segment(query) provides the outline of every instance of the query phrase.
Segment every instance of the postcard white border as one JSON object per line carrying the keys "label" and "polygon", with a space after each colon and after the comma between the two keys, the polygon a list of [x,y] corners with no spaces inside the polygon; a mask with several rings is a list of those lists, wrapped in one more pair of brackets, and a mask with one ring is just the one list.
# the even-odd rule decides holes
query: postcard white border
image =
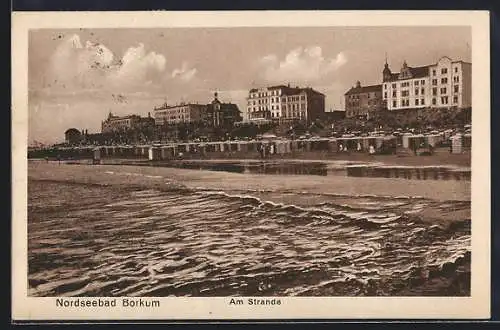
{"label": "postcard white border", "polygon": [[[12,17],[12,174],[13,181],[12,258],[12,319],[17,320],[98,320],[121,319],[176,320],[217,319],[312,319],[359,318],[478,319],[490,317],[490,120],[490,84],[489,13],[485,11],[319,11],[169,12],[160,11],[156,12],[13,12]],[[281,297],[282,304],[278,306],[229,306],[229,298],[157,298],[161,303],[161,308],[56,308],[55,298],[43,298],[27,297],[27,148],[28,124],[28,29],[49,28],[136,28],[171,27],[241,27],[245,26],[292,26],[296,27],[345,26],[472,26],[473,93],[472,186],[472,246],[471,297],[317,297]]]}

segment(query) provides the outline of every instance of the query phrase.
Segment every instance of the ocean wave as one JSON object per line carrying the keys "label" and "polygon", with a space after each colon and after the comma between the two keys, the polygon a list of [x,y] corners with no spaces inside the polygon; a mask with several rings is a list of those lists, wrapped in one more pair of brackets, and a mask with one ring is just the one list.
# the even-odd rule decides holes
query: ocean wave
{"label": "ocean wave", "polygon": [[[295,194],[287,195],[285,200],[276,200],[273,192],[251,192],[237,193],[177,188],[119,188],[112,186],[71,184],[58,182],[31,182],[29,186],[28,224],[29,294],[33,296],[121,296],[200,296],[273,295],[347,296],[366,295],[459,295],[468,293],[467,274],[470,264],[470,221],[455,219],[445,227],[432,223],[416,214],[405,214],[406,210],[445,207],[450,210],[466,208],[468,203],[440,202],[418,199],[401,199],[396,203],[392,198],[332,196],[304,205],[286,202],[295,199]],[[437,280],[443,285],[434,287]]]}

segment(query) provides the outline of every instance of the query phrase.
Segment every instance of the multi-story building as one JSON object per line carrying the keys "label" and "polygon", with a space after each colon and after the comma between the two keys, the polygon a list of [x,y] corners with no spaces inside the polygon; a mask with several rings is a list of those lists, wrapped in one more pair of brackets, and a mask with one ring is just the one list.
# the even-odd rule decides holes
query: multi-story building
{"label": "multi-story building", "polygon": [[313,121],[324,113],[325,107],[325,95],[311,88],[302,88],[280,85],[249,90],[247,101],[247,119],[251,121],[267,120],[286,121],[302,121],[309,122]]}
{"label": "multi-story building", "polygon": [[214,100],[209,104],[182,103],[178,105],[169,106],[165,104],[165,105],[155,108],[154,111],[155,123],[157,126],[166,124],[173,125],[181,123],[202,123],[209,127],[232,127],[234,123],[242,120],[241,115],[237,105],[232,103],[223,103],[218,98],[218,93],[214,92]]}
{"label": "multi-story building", "polygon": [[241,114],[239,109],[237,105],[232,103],[224,103],[218,100],[218,92],[214,92],[214,100],[209,104],[207,106],[206,125],[214,127],[233,127],[234,123],[242,120]]}
{"label": "multi-story building", "polygon": [[451,107],[464,108],[471,107],[471,84],[472,64],[464,61],[453,61],[446,56],[439,59],[437,63],[429,65],[417,67],[409,67],[405,61],[400,71],[396,73],[392,73],[386,62],[383,71],[383,82],[382,86],[383,98],[386,103],[389,110],[442,107]]}
{"label": "multi-story building", "polygon": [[170,106],[165,104],[165,105],[154,108],[154,119],[156,125],[162,125],[167,124],[171,125],[183,123],[197,123],[205,121],[207,110],[207,105],[201,104],[186,103],[182,103],[178,105],[174,105]]}
{"label": "multi-story building", "polygon": [[346,118],[349,118],[362,116],[369,119],[370,114],[385,108],[385,103],[382,96],[382,85],[377,85],[361,86],[361,82],[357,81],[356,86],[348,90],[345,94],[345,114]]}
{"label": "multi-story building", "polygon": [[148,117],[142,117],[138,115],[118,116],[114,115],[110,112],[106,120],[102,121],[101,126],[101,132],[104,133],[123,131],[134,129],[141,129],[150,126],[154,126],[154,119],[148,113]]}

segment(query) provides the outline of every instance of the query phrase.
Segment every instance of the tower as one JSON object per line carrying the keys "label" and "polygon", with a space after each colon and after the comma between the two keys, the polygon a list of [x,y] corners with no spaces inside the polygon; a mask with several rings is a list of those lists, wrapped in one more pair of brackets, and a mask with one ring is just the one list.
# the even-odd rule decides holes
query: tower
{"label": "tower", "polygon": [[385,62],[383,72],[383,82],[389,81],[391,78],[392,73],[389,67],[387,60],[387,53],[386,55]]}

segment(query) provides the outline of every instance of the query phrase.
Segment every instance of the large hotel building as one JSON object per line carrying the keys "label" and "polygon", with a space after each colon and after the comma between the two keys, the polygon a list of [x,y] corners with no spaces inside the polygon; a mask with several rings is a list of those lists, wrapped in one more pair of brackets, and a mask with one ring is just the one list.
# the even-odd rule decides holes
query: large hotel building
{"label": "large hotel building", "polygon": [[324,112],[325,108],[325,95],[311,88],[303,88],[280,85],[249,90],[247,101],[247,119],[251,121],[268,121],[270,120],[282,122],[287,121],[301,121],[310,122],[321,116]]}
{"label": "large hotel building", "polygon": [[216,127],[230,127],[236,122],[241,120],[240,112],[236,104],[230,103],[224,103],[218,100],[218,92],[215,92],[213,101],[209,104],[182,103],[177,105],[172,105],[170,106],[166,104],[154,108],[154,116],[156,126],[166,125],[174,125],[182,123],[203,123],[209,126]]}
{"label": "large hotel building", "polygon": [[186,103],[181,103],[181,104],[169,106],[170,105],[165,105],[158,107],[154,108],[154,114],[155,124],[157,125],[187,123],[191,123],[202,122],[206,113],[207,109],[207,105],[202,104]]}
{"label": "large hotel building", "polygon": [[439,59],[437,63],[431,65],[416,67],[410,67],[404,62],[400,72],[392,73],[387,63],[383,70],[382,97],[386,104],[388,110],[393,110],[423,108],[448,107],[466,108],[471,106],[471,81],[472,67],[471,63],[460,61],[453,61],[446,56]]}

